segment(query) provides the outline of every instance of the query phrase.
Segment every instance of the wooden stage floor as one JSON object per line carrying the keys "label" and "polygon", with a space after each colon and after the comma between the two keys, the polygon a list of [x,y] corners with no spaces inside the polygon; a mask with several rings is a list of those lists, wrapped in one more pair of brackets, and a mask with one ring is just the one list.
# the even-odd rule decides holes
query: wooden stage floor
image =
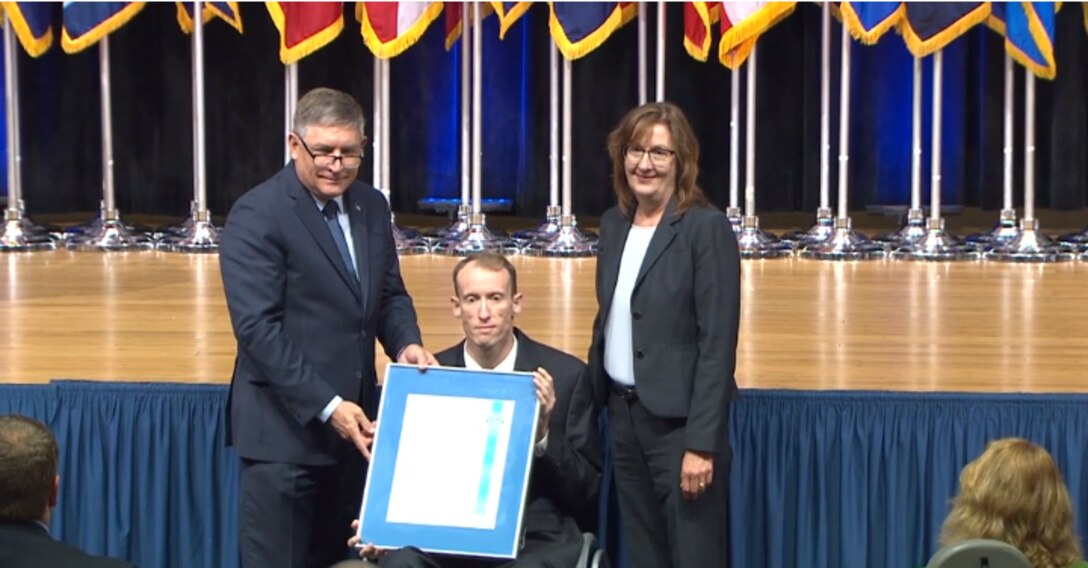
{"label": "wooden stage floor", "polygon": [[[750,388],[1019,392],[1088,392],[1088,262],[1025,266],[980,262],[939,264],[886,261],[843,263],[785,259],[743,262],[742,315],[737,374],[740,386]],[[55,252],[0,255],[0,383],[41,383],[57,378],[114,381],[167,381],[187,383],[228,383],[235,350],[215,255],[181,255],[157,252],[93,253]],[[594,311],[594,260],[515,258],[526,306],[518,324],[535,338],[585,358]],[[450,313],[450,271],[457,259],[428,255],[401,259],[406,283],[416,302],[425,343],[436,351],[460,339],[460,326]]]}

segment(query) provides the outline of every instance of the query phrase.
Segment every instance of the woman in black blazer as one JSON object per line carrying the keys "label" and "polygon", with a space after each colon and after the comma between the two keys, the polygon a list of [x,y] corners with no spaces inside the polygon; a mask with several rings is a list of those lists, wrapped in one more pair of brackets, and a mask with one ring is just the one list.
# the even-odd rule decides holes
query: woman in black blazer
{"label": "woman in black blazer", "polygon": [[619,202],[602,217],[596,281],[599,311],[595,320],[589,363],[600,405],[607,404],[610,412],[609,435],[622,522],[633,567],[724,567],[728,565],[727,529],[729,448],[728,435],[729,406],[736,394],[734,374],[740,303],[740,267],[738,246],[727,216],[709,204],[697,184],[699,147],[688,121],[680,109],[669,103],[649,103],[629,112],[607,139],[613,164],[613,186]]}

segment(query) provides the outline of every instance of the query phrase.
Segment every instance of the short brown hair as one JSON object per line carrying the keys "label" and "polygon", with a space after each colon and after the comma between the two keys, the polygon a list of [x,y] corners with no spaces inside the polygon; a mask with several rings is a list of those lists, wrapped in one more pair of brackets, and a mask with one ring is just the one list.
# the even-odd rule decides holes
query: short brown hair
{"label": "short brown hair", "polygon": [[458,282],[458,277],[463,268],[470,264],[476,264],[485,269],[493,271],[498,271],[505,270],[509,276],[512,296],[518,293],[516,269],[504,255],[493,252],[482,252],[467,256],[457,263],[453,270],[452,276],[455,293],[459,298],[461,293]]}
{"label": "short brown hair", "polygon": [[940,541],[941,546],[976,538],[999,540],[1013,545],[1025,554],[1034,568],[1065,568],[1081,560],[1081,551],[1076,535],[1072,501],[1057,464],[1046,450],[1024,439],[1006,438],[991,442],[979,457],[965,466],[960,475],[960,492],[953,500],[951,510],[941,530]]}
{"label": "short brown hair", "polygon": [[708,203],[705,194],[697,184],[699,155],[699,145],[689,121],[678,106],[667,102],[656,102],[645,104],[629,111],[608,137],[608,151],[613,163],[613,187],[618,199],[619,208],[625,215],[636,207],[634,195],[627,182],[624,149],[628,145],[648,138],[655,125],[662,124],[669,129],[675,154],[676,180],[676,213],[682,213],[692,205]]}
{"label": "short brown hair", "polygon": [[48,506],[58,468],[59,452],[55,438],[45,425],[33,419],[18,415],[0,416],[0,521],[31,521],[41,519]]}

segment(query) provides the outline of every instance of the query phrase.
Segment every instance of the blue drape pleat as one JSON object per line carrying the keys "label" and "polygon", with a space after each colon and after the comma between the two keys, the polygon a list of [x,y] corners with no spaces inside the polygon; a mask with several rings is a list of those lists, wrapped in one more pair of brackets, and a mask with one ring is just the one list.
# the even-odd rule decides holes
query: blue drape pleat
{"label": "blue drape pleat", "polygon": [[61,489],[51,528],[52,535],[89,552],[124,558],[146,567],[237,566],[237,459],[224,443],[226,388],[221,386],[58,381],[47,387],[7,386],[0,388],[0,412],[26,414],[48,423],[56,436],[61,452]]}
{"label": "blue drape pleat", "polygon": [[731,434],[734,453],[731,482],[731,552],[734,566],[803,566],[820,567],[923,566],[935,550],[937,535],[957,488],[960,468],[980,454],[988,441],[1007,436],[1024,437],[1049,449],[1062,469],[1078,512],[1086,510],[1084,468],[1088,421],[1088,397],[1081,395],[918,394],[861,392],[745,391],[735,407]]}
{"label": "blue drape pleat", "polygon": [[[958,471],[993,439],[1019,435],[1047,448],[1058,462],[1069,485],[1083,536],[1083,512],[1088,510],[1088,481],[1085,477],[1088,437],[1088,394],[1033,395],[744,390],[733,408],[730,433],[733,453],[730,496],[731,554],[733,567],[831,567],[923,566],[936,549],[936,538],[958,484]],[[126,558],[143,567],[238,567],[237,526],[238,460],[223,442],[227,389],[223,386],[58,381],[42,386],[0,385],[0,413],[19,413],[43,420],[54,430],[61,448],[62,491],[51,529],[55,536],[93,553]],[[627,566],[605,442],[606,468],[597,534],[617,567]]]}
{"label": "blue drape pleat", "polygon": [[18,414],[35,418],[47,424],[51,422],[53,411],[55,407],[55,389],[49,385],[0,385],[0,415],[13,414]]}

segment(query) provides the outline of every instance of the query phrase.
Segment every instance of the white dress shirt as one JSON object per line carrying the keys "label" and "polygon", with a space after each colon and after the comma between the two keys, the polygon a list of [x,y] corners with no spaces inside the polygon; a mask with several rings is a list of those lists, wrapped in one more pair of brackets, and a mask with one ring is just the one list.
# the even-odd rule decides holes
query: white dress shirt
{"label": "white dress shirt", "polygon": [[631,225],[623,251],[615,289],[604,329],[605,349],[603,364],[608,375],[613,381],[629,386],[635,386],[631,310],[631,298],[637,277],[657,225],[646,227]]}

